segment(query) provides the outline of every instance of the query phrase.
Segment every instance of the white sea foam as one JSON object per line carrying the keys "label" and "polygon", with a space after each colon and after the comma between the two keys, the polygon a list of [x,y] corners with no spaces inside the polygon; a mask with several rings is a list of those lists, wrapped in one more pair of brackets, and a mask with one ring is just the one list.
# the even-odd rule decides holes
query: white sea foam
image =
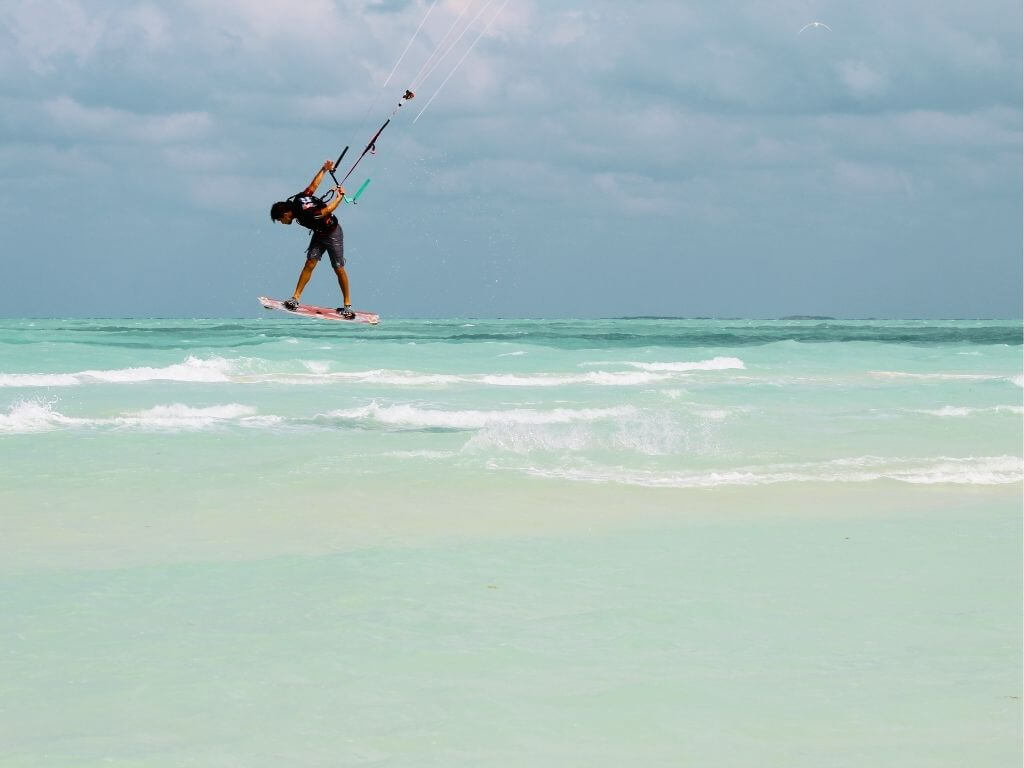
{"label": "white sea foam", "polygon": [[83,378],[112,383],[132,383],[159,380],[200,383],[218,383],[230,381],[229,373],[232,365],[230,361],[222,358],[201,359],[190,356],[182,363],[160,368],[145,367],[106,371],[86,371],[79,374]]}
{"label": "white sea foam", "polygon": [[252,415],[242,417],[239,421],[240,424],[247,427],[262,428],[274,427],[286,422],[286,418],[276,415],[268,414],[266,415]]}
{"label": "white sea foam", "polygon": [[276,381],[287,383],[315,385],[336,382],[347,382],[402,387],[473,385],[482,385],[513,388],[552,387],[579,385],[604,386],[636,386],[664,380],[669,375],[638,372],[592,372],[584,374],[563,374],[547,373],[525,374],[466,374],[426,373],[404,370],[377,369],[362,371],[336,372],[325,374],[271,374],[258,377],[259,381]]}
{"label": "white sea foam", "polygon": [[574,453],[593,449],[596,444],[595,434],[592,426],[584,423],[550,424],[545,425],[497,423],[483,428],[470,439],[463,448],[464,452],[474,454],[493,455],[496,451],[506,453],[528,454],[538,452]]}
{"label": "white sea foam", "polygon": [[909,483],[918,484],[935,484],[948,483],[957,484],[988,485],[1018,483],[1024,480],[1024,461],[1019,457],[1004,456],[1000,457],[972,458],[966,459],[950,458],[940,459],[934,465],[897,470],[883,476]]}
{"label": "white sea foam", "polygon": [[33,373],[26,373],[22,374],[0,374],[0,387],[21,387],[25,388],[40,387],[60,387],[75,386],[80,383],[77,374],[67,374],[55,373],[51,374]]}
{"label": "white sea foam", "polygon": [[233,421],[253,415],[255,411],[253,407],[237,404],[231,404],[205,407],[193,407],[177,403],[168,405],[161,405],[145,410],[120,416],[109,421],[116,426],[161,429],[202,429],[220,423]]}
{"label": "white sea foam", "polygon": [[977,410],[966,407],[949,406],[945,406],[939,409],[926,409],[915,411],[923,414],[944,417],[967,417]]}
{"label": "white sea foam", "polygon": [[633,386],[652,383],[669,379],[669,375],[644,372],[614,372],[596,371],[584,374],[486,374],[475,377],[466,377],[490,385],[508,387],[553,387],[583,384],[601,386]]}
{"label": "white sea foam", "polygon": [[601,417],[580,419],[569,422],[495,421],[483,425],[463,447],[463,452],[481,454],[509,453],[526,454],[537,452],[544,453],[611,452],[645,456],[661,456],[679,454],[708,454],[716,451],[716,431],[711,420],[698,418],[697,422],[682,422],[668,414],[629,407],[584,412]]}
{"label": "white sea foam", "polygon": [[740,358],[719,356],[711,359],[699,361],[654,362],[630,361],[615,361],[609,360],[582,362],[579,367],[625,366],[655,373],[684,373],[696,371],[733,370],[747,368]]}
{"label": "white sea foam", "polygon": [[200,359],[190,355],[184,362],[158,368],[150,367],[136,367],[106,370],[88,370],[72,373],[56,373],[0,374],[0,387],[65,387],[93,383],[137,383],[151,381],[171,381],[201,383],[217,383],[230,381],[231,362],[223,358]]}
{"label": "white sea foam", "polygon": [[692,420],[682,420],[661,412],[644,410],[628,405],[609,407],[540,409],[521,407],[497,410],[448,410],[408,404],[385,404],[374,402],[360,407],[334,410],[321,415],[320,419],[359,425],[374,425],[404,429],[435,429],[469,431],[475,432],[461,449],[469,453],[510,452],[514,453],[608,451],[625,452],[635,455],[659,456],[686,453],[710,454],[717,451],[717,423],[730,415],[726,410],[694,411]]}
{"label": "white sea foam", "polygon": [[635,486],[673,488],[712,488],[726,486],[751,486],[786,483],[824,482],[833,483],[858,483],[888,479],[913,484],[942,484],[997,485],[1024,481],[1024,459],[1013,456],[959,458],[939,457],[928,459],[887,459],[876,457],[863,457],[815,463],[738,468],[729,470],[695,472],[647,470],[619,467],[561,468],[527,467],[522,470],[533,476],[594,483],[609,483]]}
{"label": "white sea foam", "polygon": [[303,364],[309,371],[315,374],[324,374],[328,372],[330,368],[330,363],[325,361],[304,361]]}
{"label": "white sea foam", "polygon": [[289,383],[321,384],[339,382],[408,387],[441,386],[456,384],[466,380],[462,377],[448,374],[424,373],[402,370],[374,369],[365,371],[337,372],[304,376],[292,376],[286,375],[282,378]]}
{"label": "white sea foam", "polygon": [[205,359],[189,356],[183,362],[161,367],[137,367],[103,370],[88,370],[69,373],[0,373],[0,387],[38,388],[43,387],[67,387],[91,384],[132,384],[156,381],[170,381],[184,383],[212,383],[322,385],[353,383],[400,387],[479,385],[502,387],[547,388],[578,385],[608,387],[625,387],[651,384],[671,378],[673,372],[631,371],[595,371],[583,373],[549,373],[545,372],[517,374],[489,373],[458,374],[394,369],[374,369],[351,371],[329,371],[333,363],[322,360],[307,360],[290,363],[293,368],[298,365],[302,370],[274,370],[275,364],[259,358],[226,359],[221,357]]}
{"label": "white sea foam", "polygon": [[125,413],[115,417],[99,418],[88,418],[68,416],[59,412],[54,403],[35,400],[16,402],[6,415],[0,413],[0,434],[25,434],[65,429],[101,428],[156,429],[202,429],[218,424],[236,422],[253,426],[268,426],[280,422],[280,416],[255,416],[255,409],[241,404],[232,404],[204,407],[193,407],[181,404],[160,405],[146,410]]}
{"label": "white sea foam", "polygon": [[651,363],[639,362],[626,362],[627,365],[649,372],[681,372],[726,370],[745,369],[745,364],[739,358],[731,357],[716,357],[709,360],[693,362],[655,362]]}
{"label": "white sea foam", "polygon": [[376,423],[395,427],[468,430],[497,425],[526,424],[536,425],[563,424],[611,419],[636,412],[631,406],[609,408],[536,410],[532,409],[517,409],[486,411],[482,410],[449,410],[429,409],[406,404],[396,405],[383,405],[373,403],[356,408],[335,410],[323,415],[328,419],[346,421]]}
{"label": "white sea foam", "polygon": [[65,416],[54,409],[53,403],[32,400],[16,402],[10,408],[7,414],[0,414],[0,434],[22,434],[42,432],[63,428],[85,426],[91,424],[91,420]]}
{"label": "white sea foam", "polygon": [[914,412],[918,413],[940,417],[952,417],[961,418],[979,414],[1002,413],[1019,415],[1024,413],[1024,407],[1020,406],[1000,405],[1001,406],[983,407],[977,408],[957,406],[947,406],[937,409],[922,409]]}

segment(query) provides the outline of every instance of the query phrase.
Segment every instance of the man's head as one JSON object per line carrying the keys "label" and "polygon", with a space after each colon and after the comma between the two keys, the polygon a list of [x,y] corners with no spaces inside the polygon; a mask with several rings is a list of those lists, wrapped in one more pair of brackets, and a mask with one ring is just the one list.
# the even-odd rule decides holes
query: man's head
{"label": "man's head", "polygon": [[272,220],[288,225],[292,223],[294,216],[293,208],[289,202],[279,201],[273,204],[270,211],[270,216]]}

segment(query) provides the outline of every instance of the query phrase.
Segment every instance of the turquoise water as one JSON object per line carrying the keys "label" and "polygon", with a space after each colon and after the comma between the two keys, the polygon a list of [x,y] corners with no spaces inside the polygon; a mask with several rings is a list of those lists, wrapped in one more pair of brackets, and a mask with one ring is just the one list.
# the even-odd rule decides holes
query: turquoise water
{"label": "turquoise water", "polygon": [[0,627],[8,651],[0,660],[0,765],[624,765],[1009,765],[1020,757],[1020,503],[1024,477],[1021,322],[986,321],[678,320],[390,320],[369,329],[269,315],[255,320],[0,320]]}

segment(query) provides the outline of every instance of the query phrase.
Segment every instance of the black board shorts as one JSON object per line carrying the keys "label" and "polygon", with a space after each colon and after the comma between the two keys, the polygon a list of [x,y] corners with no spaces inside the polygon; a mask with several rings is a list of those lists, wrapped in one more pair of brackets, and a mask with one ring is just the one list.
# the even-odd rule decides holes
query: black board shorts
{"label": "black board shorts", "polygon": [[306,258],[319,262],[324,252],[328,253],[332,267],[337,268],[345,266],[343,234],[340,222],[330,230],[326,232],[313,231],[306,253]]}

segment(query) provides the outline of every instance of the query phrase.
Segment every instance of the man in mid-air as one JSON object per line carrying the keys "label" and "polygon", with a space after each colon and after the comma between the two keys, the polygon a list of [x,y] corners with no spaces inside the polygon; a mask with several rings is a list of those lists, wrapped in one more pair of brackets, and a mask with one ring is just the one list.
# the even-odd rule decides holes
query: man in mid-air
{"label": "man in mid-air", "polygon": [[306,252],[306,260],[292,297],[283,303],[284,307],[294,311],[298,306],[302,293],[325,250],[329,254],[330,260],[338,279],[343,298],[343,306],[338,308],[339,314],[348,320],[356,317],[351,307],[348,279],[345,267],[343,231],[339,221],[333,212],[344,199],[345,190],[340,185],[333,188],[334,196],[327,203],[314,195],[325,173],[334,170],[334,164],[328,159],[307,187],[300,193],[284,201],[274,202],[270,212],[271,219],[289,225],[295,221],[312,232]]}

